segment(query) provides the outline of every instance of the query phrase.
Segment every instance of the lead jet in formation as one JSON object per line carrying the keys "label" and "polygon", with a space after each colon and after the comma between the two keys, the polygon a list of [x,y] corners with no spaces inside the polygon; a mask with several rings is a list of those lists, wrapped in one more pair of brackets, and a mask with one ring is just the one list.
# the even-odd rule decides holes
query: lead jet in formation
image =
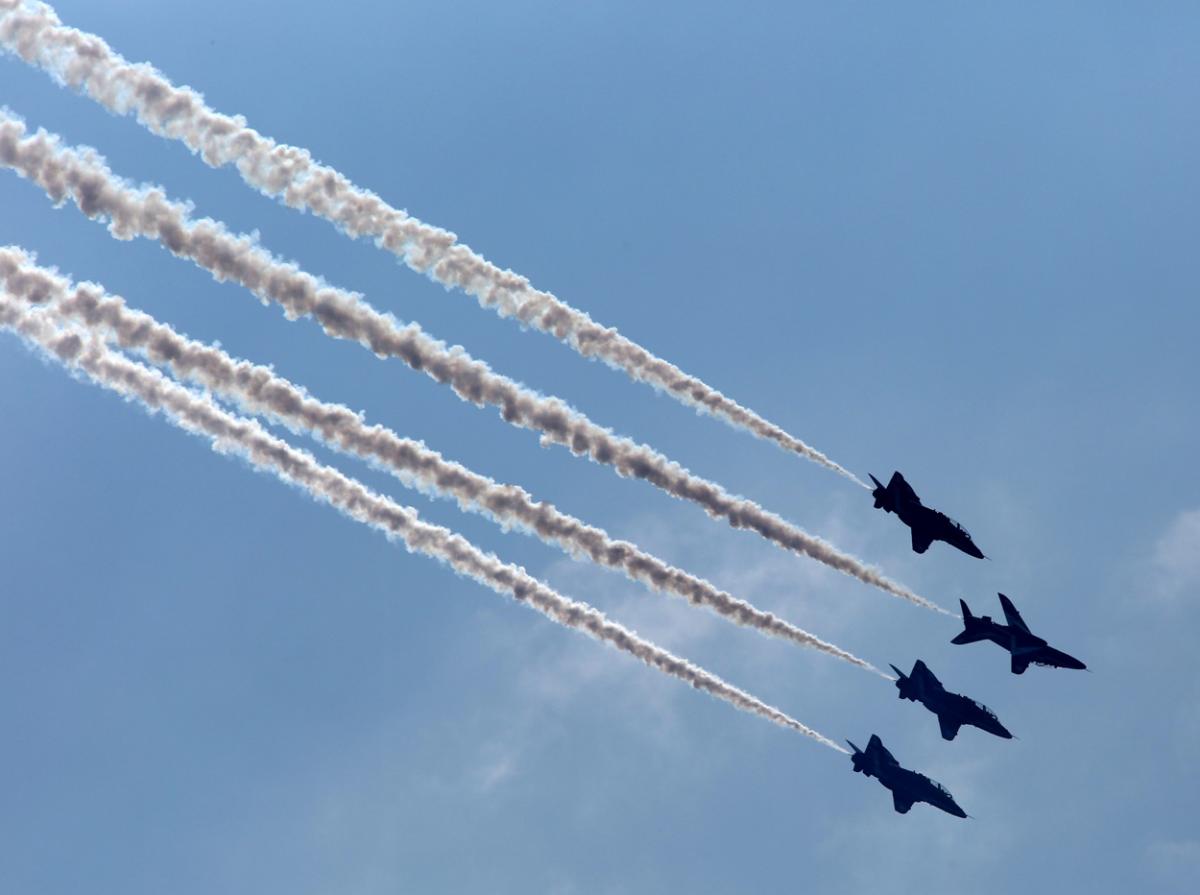
{"label": "lead jet in formation", "polygon": [[1059,650],[1050,647],[1045,640],[1033,634],[1011,601],[1002,592],[999,597],[1007,623],[1002,625],[985,616],[981,618],[974,616],[965,602],[960,600],[963,615],[964,631],[952,639],[953,644],[964,644],[989,639],[1011,653],[1011,673],[1022,674],[1030,664],[1076,669],[1085,669],[1086,665],[1079,660]]}
{"label": "lead jet in formation", "polygon": [[898,677],[896,684],[899,691],[899,698],[919,702],[938,717],[942,737],[948,741],[953,740],[962,725],[970,725],[1003,738],[1012,738],[1012,734],[1001,724],[995,714],[985,706],[962,695],[947,691],[922,660],[917,659],[908,677],[892,664]]}
{"label": "lead jet in formation", "polygon": [[873,733],[865,750],[860,750],[853,742],[847,741],[853,750],[852,763],[854,771],[879,780],[882,785],[891,791],[896,812],[903,814],[908,812],[915,802],[924,802],[960,818],[968,817],[944,787],[919,773],[903,768],[883,745],[879,737]]}
{"label": "lead jet in formation", "polygon": [[912,549],[918,553],[925,553],[934,540],[941,540],[974,557],[982,559],[984,555],[973,541],[969,533],[958,523],[941,512],[925,506],[900,472],[896,471],[885,488],[873,475],[869,476],[876,486],[872,493],[875,508],[895,513],[911,530]]}

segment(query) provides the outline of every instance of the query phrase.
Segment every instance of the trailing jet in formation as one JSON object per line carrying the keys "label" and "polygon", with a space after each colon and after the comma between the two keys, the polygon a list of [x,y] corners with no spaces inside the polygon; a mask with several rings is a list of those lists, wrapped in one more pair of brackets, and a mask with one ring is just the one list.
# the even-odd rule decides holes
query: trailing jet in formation
{"label": "trailing jet in formation", "polygon": [[919,702],[938,717],[942,738],[953,741],[962,725],[970,725],[1003,738],[1013,738],[1011,734],[987,707],[962,695],[948,692],[921,659],[917,659],[908,677],[892,664],[898,677],[896,684],[899,691],[899,698]]}
{"label": "trailing jet in formation", "polygon": [[981,618],[973,616],[964,600],[960,600],[963,615],[964,631],[952,639],[953,644],[964,644],[989,639],[1011,653],[1011,673],[1022,674],[1030,664],[1076,669],[1085,669],[1086,665],[1077,659],[1048,645],[1046,641],[1032,633],[1010,600],[1002,592],[999,597],[1008,625],[999,624],[987,616]]}
{"label": "trailing jet in formation", "polygon": [[896,471],[885,488],[873,475],[870,476],[876,487],[872,493],[875,508],[896,513],[902,522],[911,529],[912,549],[918,553],[925,553],[934,540],[941,540],[974,557],[982,559],[984,555],[974,543],[969,534],[961,525],[941,512],[925,506],[900,472]]}
{"label": "trailing jet in formation", "polygon": [[860,750],[853,742],[847,741],[854,751],[852,761],[854,771],[879,780],[881,784],[892,792],[894,807],[898,813],[907,813],[915,802],[925,802],[955,816],[963,818],[967,816],[943,786],[916,772],[903,768],[883,745],[879,737],[873,733],[865,750]]}

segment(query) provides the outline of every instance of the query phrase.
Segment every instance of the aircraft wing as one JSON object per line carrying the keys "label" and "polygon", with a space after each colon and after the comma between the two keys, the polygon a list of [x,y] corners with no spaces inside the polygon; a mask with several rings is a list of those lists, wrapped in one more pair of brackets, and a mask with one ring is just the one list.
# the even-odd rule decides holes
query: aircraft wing
{"label": "aircraft wing", "polygon": [[898,498],[920,504],[920,499],[912,488],[897,470],[889,480],[888,489]]}
{"label": "aircraft wing", "polygon": [[942,737],[949,742],[955,738],[961,726],[961,722],[954,719],[946,715],[938,715]]}
{"label": "aircraft wing", "polygon": [[921,554],[927,551],[933,540],[932,535],[926,531],[913,527],[911,532],[912,548],[916,553]]}
{"label": "aircraft wing", "polygon": [[1003,610],[1008,625],[1028,633],[1032,633],[1013,604],[1002,592],[999,597]]}
{"label": "aircraft wing", "polygon": [[893,792],[893,799],[895,811],[899,813],[904,814],[908,812],[914,804],[914,800],[910,796],[902,795],[898,792]]}

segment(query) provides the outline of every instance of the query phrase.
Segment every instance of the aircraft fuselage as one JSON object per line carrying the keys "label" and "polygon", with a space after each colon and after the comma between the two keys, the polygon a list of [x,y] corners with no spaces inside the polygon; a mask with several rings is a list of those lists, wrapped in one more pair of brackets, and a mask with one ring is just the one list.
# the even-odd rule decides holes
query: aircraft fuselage
{"label": "aircraft fuselage", "polygon": [[892,666],[899,677],[897,682],[900,698],[918,702],[938,717],[939,725],[944,739],[953,741],[962,725],[973,726],[1003,738],[1011,738],[1011,734],[986,707],[963,695],[948,691],[921,659],[917,661],[907,677],[896,667]]}
{"label": "aircraft fuselage", "polygon": [[876,735],[872,735],[866,750],[860,750],[853,744],[852,764],[855,771],[876,779],[892,793],[895,812],[906,814],[916,802],[924,802],[955,816],[966,818],[966,814],[957,804],[948,791],[922,774],[902,767],[886,749]]}
{"label": "aircraft fuselage", "polygon": [[871,475],[876,487],[872,493],[876,507],[895,514],[911,530],[913,551],[923,554],[934,541],[942,541],[973,557],[984,558],[984,554],[975,544],[966,530],[943,513],[924,505],[900,472],[896,471],[886,487]]}
{"label": "aircraft fuselage", "polygon": [[953,644],[964,644],[988,639],[1011,654],[1011,669],[1014,674],[1022,674],[1030,664],[1035,664],[1072,669],[1085,669],[1086,665],[1078,659],[1048,645],[1046,640],[1031,633],[1007,598],[1000,596],[1011,624],[1001,624],[987,616],[979,617],[971,615],[964,601],[964,631],[951,640]]}

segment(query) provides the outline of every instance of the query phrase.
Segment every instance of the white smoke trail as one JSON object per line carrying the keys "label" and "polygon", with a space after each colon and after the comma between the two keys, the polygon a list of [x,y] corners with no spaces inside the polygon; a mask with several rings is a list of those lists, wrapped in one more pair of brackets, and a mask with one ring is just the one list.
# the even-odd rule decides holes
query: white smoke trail
{"label": "white smoke trail", "polygon": [[57,273],[37,265],[33,257],[17,247],[0,247],[0,282],[9,294],[46,307],[49,314],[79,323],[128,350],[136,350],[172,370],[180,379],[192,379],[214,392],[232,399],[249,412],[269,415],[293,430],[315,435],[329,445],[381,464],[407,485],[456,500],[463,509],[478,509],[504,525],[518,525],[574,555],[585,555],[596,562],[625,572],[629,577],[711,609],[738,624],[829,654],[886,677],[870,663],[663,561],[628,542],[613,540],[607,533],[532,497],[519,486],[500,484],[384,427],[366,424],[361,416],[343,405],[322,402],[268,368],[233,358],[219,348],[188,339],[145,313],[129,309],[122,298],[109,295],[93,284],[74,284]]}
{"label": "white smoke trail", "polygon": [[0,46],[48,72],[63,84],[84,93],[114,113],[134,116],[153,133],[182,142],[212,167],[234,164],[248,184],[288,205],[325,218],[353,237],[370,237],[413,269],[448,287],[457,287],[476,297],[480,304],[559,338],[584,356],[598,359],[690,405],[838,473],[866,488],[859,478],[813,448],[699,380],[547,292],[533,288],[527,279],[498,267],[458,241],[453,233],[424,223],[351,183],[344,175],[314,161],[306,149],[279,144],[248,127],[243,118],[222,115],[207,107],[200,93],[176,86],[148,64],[132,64],[116,53],[99,37],[64,26],[53,10],[43,3],[0,0]]}
{"label": "white smoke trail", "polygon": [[809,737],[833,749],[845,752],[839,745],[773,707],[646,640],[609,619],[589,605],[566,598],[517,567],[505,563],[444,528],[421,521],[414,510],[400,506],[266,432],[256,421],[231,416],[206,396],[194,394],[156,371],[110,351],[101,340],[57,327],[43,312],[26,310],[21,299],[0,292],[0,325],[15,331],[69,368],[85,373],[95,383],[137,401],[152,412],[161,410],[172,422],[189,431],[208,436],[217,450],[240,453],[255,467],[270,472],[355,519],[403,541],[409,550],[442,560],[458,572],[535,609],[564,626],[579,630],[634,656],[646,664],[744,710]]}
{"label": "white smoke trail", "polygon": [[747,499],[734,496],[651,449],[599,426],[557,398],[545,397],[491,370],[486,364],[425,334],[415,323],[402,326],[391,316],[377,311],[356,294],[330,286],[292,264],[277,260],[251,237],[231,235],[219,221],[190,219],[188,206],[168,199],[160,188],[136,188],[112,173],[93,149],[71,149],[43,130],[28,136],[23,122],[6,111],[0,111],[0,164],[40,185],[56,203],[70,198],[89,217],[109,220],[109,230],[119,240],[142,236],[157,239],[174,254],[193,260],[219,280],[236,280],[264,301],[278,302],[290,319],[311,314],[330,336],[357,341],[381,357],[395,357],[453,389],[464,401],[497,407],[505,421],[541,433],[543,443],[556,443],[616,469],[619,474],[645,480],[676,497],[697,503],[714,518],[722,518],[735,528],[751,529],[784,549],[812,558],[896,596],[935,611],[946,611],[825,541],[806,532]]}

